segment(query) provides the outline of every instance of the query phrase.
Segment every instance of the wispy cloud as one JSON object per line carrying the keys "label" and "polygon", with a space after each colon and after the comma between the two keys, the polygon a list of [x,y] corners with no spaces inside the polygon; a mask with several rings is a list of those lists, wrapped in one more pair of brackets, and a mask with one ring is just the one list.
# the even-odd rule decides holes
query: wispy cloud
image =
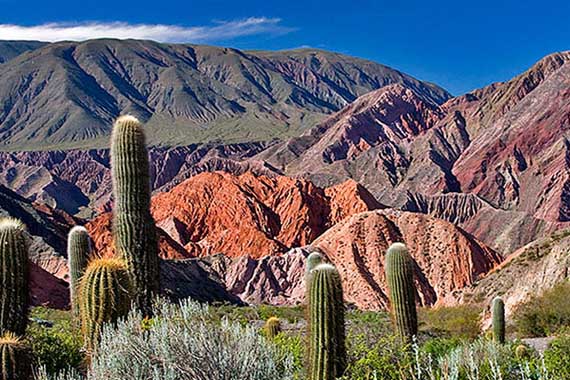
{"label": "wispy cloud", "polygon": [[97,38],[138,39],[148,39],[163,42],[202,42],[226,40],[238,37],[261,34],[284,34],[295,30],[281,25],[281,18],[252,17],[244,19],[228,21],[217,21],[210,25],[189,27],[161,24],[133,24],[122,22],[113,22],[109,23],[97,22],[75,23],[51,23],[33,26],[27,26],[7,24],[0,24],[0,39],[9,40],[36,40],[52,42],[66,40],[85,40]]}

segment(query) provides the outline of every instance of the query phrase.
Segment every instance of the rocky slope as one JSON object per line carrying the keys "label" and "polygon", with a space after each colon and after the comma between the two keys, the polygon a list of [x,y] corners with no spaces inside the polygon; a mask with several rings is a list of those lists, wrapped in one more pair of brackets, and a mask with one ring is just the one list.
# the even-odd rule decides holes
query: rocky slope
{"label": "rocky slope", "polygon": [[[506,253],[570,221],[569,175],[568,133],[570,126],[570,51],[545,57],[526,72],[508,82],[496,84],[438,105],[413,90],[396,84],[382,88],[359,98],[352,104],[329,118],[301,136],[271,147],[254,158],[269,162],[287,175],[307,177],[319,185],[331,185],[351,177],[366,186],[381,202],[394,207],[408,206],[412,210],[422,211],[418,205],[413,205],[415,198],[428,199],[450,193],[472,194],[477,197],[451,196],[444,200],[451,210],[458,210],[452,215],[448,210],[438,215],[453,220],[462,219],[463,226],[484,241]],[[496,236],[477,228],[491,213],[496,221],[503,221]],[[484,204],[482,215],[473,209],[473,199]],[[470,218],[475,218],[474,228],[470,229]]]}
{"label": "rocky slope", "polygon": [[388,301],[384,271],[384,256],[387,249],[393,242],[405,242],[415,262],[416,282],[419,295],[419,303],[425,305],[448,304],[454,302],[458,290],[473,283],[501,261],[500,255],[477,240],[467,233],[448,222],[421,214],[389,210],[382,210],[356,214],[335,226],[313,242],[312,247],[323,251],[328,259],[339,268],[344,283],[347,300],[361,308],[372,309],[385,309]]}
{"label": "rocky slope", "polygon": [[[559,283],[570,278],[570,252],[568,248],[570,241],[570,230],[564,230],[533,242],[519,249],[500,265],[479,281],[467,287],[460,292],[457,298],[458,302],[480,303],[488,307],[494,297],[500,295],[505,302],[506,314],[510,316],[519,303],[525,301],[531,295],[537,295]],[[488,308],[486,317],[491,317]]]}
{"label": "rocky slope", "polygon": [[[132,113],[147,122],[149,139],[152,143],[182,145],[205,141],[268,141],[275,137],[294,135],[326,114],[337,111],[368,91],[394,83],[400,83],[440,104],[451,97],[446,91],[430,83],[425,83],[380,64],[335,53],[311,49],[275,52],[241,51],[235,49],[193,45],[163,44],[150,41],[122,40],[93,40],[82,42],[61,42],[44,45],[16,56],[6,53],[8,61],[0,66],[0,103],[5,104],[0,111],[0,149],[5,150],[29,150],[80,147],[100,148],[107,145],[107,138],[113,119],[124,113]],[[22,52],[29,48],[23,42],[17,52]],[[1,51],[18,43],[10,43]]]}
{"label": "rocky slope", "polygon": [[[325,189],[314,186],[311,182],[283,177],[256,176],[250,173],[237,176],[221,172],[198,174],[167,192],[160,193],[153,197],[151,211],[165,241],[162,252],[165,258],[199,257],[222,253],[230,257],[248,256],[254,258],[283,253],[291,248],[308,244],[336,223],[353,214],[383,207],[362,187],[351,180],[334,187]],[[100,216],[88,224],[98,250],[107,254],[113,254],[110,233],[111,221],[109,213]]]}
{"label": "rocky slope", "polygon": [[12,41],[2,40],[0,43],[0,65],[26,52],[34,50],[45,45],[47,43],[36,41]]}

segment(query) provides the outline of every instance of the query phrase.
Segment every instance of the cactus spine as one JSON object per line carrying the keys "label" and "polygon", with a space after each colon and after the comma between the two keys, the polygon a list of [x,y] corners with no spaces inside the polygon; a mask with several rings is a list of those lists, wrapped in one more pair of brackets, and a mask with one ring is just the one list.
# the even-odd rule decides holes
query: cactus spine
{"label": "cactus spine", "polygon": [[113,235],[118,256],[125,259],[132,282],[134,302],[135,306],[146,316],[152,315],[152,304],[154,295],[159,292],[159,268],[158,245],[156,229],[150,210],[150,202],[151,198],[148,155],[145,145],[145,138],[142,127],[138,120],[131,116],[122,116],[115,122],[112,135],[111,150],[111,156],[113,191],[115,202],[113,220]]}
{"label": "cactus spine", "polygon": [[73,315],[77,318],[79,318],[79,287],[80,281],[86,269],[90,255],[91,247],[91,241],[87,230],[81,226],[76,226],[71,229],[68,236],[68,244],[67,248],[68,256],[68,261],[70,277],[70,292]]}
{"label": "cactus spine", "polygon": [[492,303],[492,321],[493,337],[495,341],[501,344],[505,343],[505,317],[504,302],[500,297],[496,297]]}
{"label": "cactus spine", "polygon": [[386,276],[391,304],[397,332],[404,343],[411,343],[418,330],[415,297],[416,290],[413,279],[413,263],[405,245],[401,243],[396,243],[391,245],[386,254],[385,267]]}
{"label": "cactus spine", "polygon": [[6,333],[0,340],[1,380],[27,380],[32,379],[32,362],[31,351],[27,344],[15,335],[11,333]]}
{"label": "cactus spine", "polygon": [[29,298],[28,278],[29,274],[28,259],[28,244],[24,226],[19,220],[10,218],[5,218],[0,220],[0,311],[0,334],[11,332],[17,335],[24,335],[28,320]]}
{"label": "cactus spine", "polygon": [[271,339],[275,338],[281,331],[281,323],[278,317],[270,317],[266,322],[264,328],[265,336]]}
{"label": "cactus spine", "polygon": [[342,375],[346,367],[347,358],[345,342],[345,322],[342,286],[340,276],[335,267],[329,264],[321,264],[313,269],[310,285],[309,310],[309,325],[308,323],[310,341],[309,352],[309,380],[333,380]]}
{"label": "cactus spine", "polygon": [[120,259],[96,259],[89,264],[81,282],[80,304],[81,324],[85,346],[89,352],[94,351],[97,346],[103,325],[107,323],[115,323],[118,319],[127,315],[131,306],[131,280],[125,262]]}

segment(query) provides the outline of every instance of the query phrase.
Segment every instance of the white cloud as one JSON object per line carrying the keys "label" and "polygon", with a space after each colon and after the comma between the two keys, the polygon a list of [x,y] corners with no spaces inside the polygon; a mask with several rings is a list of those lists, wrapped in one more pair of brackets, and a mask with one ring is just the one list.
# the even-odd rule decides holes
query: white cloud
{"label": "white cloud", "polygon": [[0,24],[0,40],[36,40],[52,42],[66,40],[85,40],[98,38],[137,39],[146,39],[164,42],[201,42],[225,40],[243,36],[262,34],[283,34],[294,30],[280,24],[281,20],[277,18],[253,17],[246,19],[216,22],[211,25],[188,27],[160,24],[131,24],[123,22],[114,22],[108,23],[98,22],[76,23],[51,23],[33,26],[26,26],[7,24]]}

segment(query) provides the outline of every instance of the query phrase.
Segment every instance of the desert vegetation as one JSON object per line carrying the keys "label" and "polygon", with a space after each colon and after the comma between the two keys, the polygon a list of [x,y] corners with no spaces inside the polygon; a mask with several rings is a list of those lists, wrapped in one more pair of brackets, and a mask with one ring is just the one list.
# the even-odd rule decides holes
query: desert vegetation
{"label": "desert vegetation", "polygon": [[[68,244],[72,305],[71,312],[55,312],[42,308],[31,310],[28,297],[28,264],[29,244],[24,225],[16,219],[0,220],[0,275],[3,286],[0,292],[0,346],[2,379],[73,380],[77,379],[254,380],[274,379],[351,380],[401,379],[408,380],[567,380],[570,372],[570,341],[566,285],[561,285],[520,307],[511,325],[516,330],[509,333],[504,301],[499,296],[483,308],[492,310],[491,328],[482,332],[481,307],[468,305],[454,308],[417,309],[417,290],[413,268],[414,263],[404,243],[393,243],[385,255],[390,312],[365,312],[349,307],[345,301],[340,272],[319,252],[312,252],[306,260],[304,305],[298,308],[244,307],[205,305],[189,299],[176,303],[160,297],[158,239],[150,208],[149,166],[142,126],[134,117],[120,117],[114,125],[111,150],[114,200],[113,221],[114,257],[103,257],[94,251],[87,231],[80,227],[70,230]],[[545,352],[539,352],[518,337],[556,335]]]}

